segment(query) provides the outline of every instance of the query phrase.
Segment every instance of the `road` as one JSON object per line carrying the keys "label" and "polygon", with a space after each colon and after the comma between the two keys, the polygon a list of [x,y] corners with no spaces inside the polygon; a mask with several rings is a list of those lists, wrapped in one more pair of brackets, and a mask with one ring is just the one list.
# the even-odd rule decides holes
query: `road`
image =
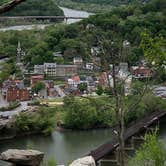
{"label": "road", "polygon": [[17,115],[23,110],[26,108],[27,108],[27,103],[29,102],[25,101],[20,103],[22,104],[21,105],[15,109],[11,111],[0,112],[0,116],[3,115],[1,116],[10,117],[11,119],[12,116]]}
{"label": "road", "polygon": [[8,105],[8,102],[5,100],[3,98],[0,92],[0,107],[4,107]]}

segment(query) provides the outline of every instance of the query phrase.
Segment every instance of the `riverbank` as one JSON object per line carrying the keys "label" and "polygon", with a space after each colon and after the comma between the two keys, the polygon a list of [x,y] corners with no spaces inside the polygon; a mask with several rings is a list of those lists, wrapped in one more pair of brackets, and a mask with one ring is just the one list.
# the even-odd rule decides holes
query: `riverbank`
{"label": "riverbank", "polygon": [[[44,159],[45,161],[50,159],[53,158],[57,161],[57,164],[66,164],[69,162],[86,155],[89,152],[99,146],[111,140],[113,136],[112,134],[112,130],[108,129],[103,129],[101,130],[81,131],[63,132],[55,131],[49,136],[44,136],[39,134],[33,135],[29,135],[21,137],[17,137],[11,140],[5,140],[0,142],[0,152],[4,151],[10,148],[26,149],[31,148],[42,151],[46,154]],[[160,137],[164,142],[166,147],[166,127],[164,122],[163,122],[160,127],[159,135]]]}
{"label": "riverbank", "polygon": [[[14,23],[10,24],[6,24],[8,25],[3,24],[3,26],[0,25],[0,31],[4,32],[6,31],[15,30],[19,31],[26,30],[31,30],[35,29],[36,30],[40,30],[38,29],[44,30],[46,27],[55,25],[55,26],[60,23],[63,23],[63,21],[55,23],[47,23],[49,22],[43,23],[39,21],[38,20],[35,25],[35,22],[34,22],[30,23],[32,24],[25,22],[19,23],[17,26],[15,22],[14,25],[16,26],[12,26],[13,24]],[[91,15],[93,15],[93,13],[89,13],[85,11],[75,10],[69,8],[58,6],[63,12],[66,17],[83,17],[87,18]],[[67,22],[67,24],[75,23],[81,21],[78,19],[68,19]]]}

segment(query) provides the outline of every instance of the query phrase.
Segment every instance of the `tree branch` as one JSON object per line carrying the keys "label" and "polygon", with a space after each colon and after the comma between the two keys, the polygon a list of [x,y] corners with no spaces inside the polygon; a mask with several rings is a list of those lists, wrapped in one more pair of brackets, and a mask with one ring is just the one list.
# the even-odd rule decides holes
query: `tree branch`
{"label": "tree branch", "polygon": [[12,9],[19,4],[27,0],[13,0],[5,4],[0,6],[0,14],[2,14]]}

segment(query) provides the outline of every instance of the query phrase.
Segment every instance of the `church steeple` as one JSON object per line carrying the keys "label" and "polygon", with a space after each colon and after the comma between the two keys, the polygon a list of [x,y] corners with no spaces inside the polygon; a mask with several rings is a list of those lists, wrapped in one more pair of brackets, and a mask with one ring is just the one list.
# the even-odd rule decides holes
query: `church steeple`
{"label": "church steeple", "polygon": [[17,63],[20,63],[21,61],[21,53],[22,51],[20,41],[18,41],[17,52]]}

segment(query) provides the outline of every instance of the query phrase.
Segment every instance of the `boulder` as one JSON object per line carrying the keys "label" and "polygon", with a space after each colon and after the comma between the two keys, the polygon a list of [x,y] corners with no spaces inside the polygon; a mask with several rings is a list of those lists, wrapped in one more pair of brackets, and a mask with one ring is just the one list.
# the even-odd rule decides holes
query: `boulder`
{"label": "boulder", "polygon": [[44,153],[39,151],[33,150],[22,150],[14,149],[10,149],[6,151],[1,153],[0,156],[0,160],[1,160],[5,161],[10,162],[15,165],[18,166],[39,166],[42,160],[43,160],[44,154]]}
{"label": "boulder", "polygon": [[86,157],[78,159],[72,162],[69,166],[96,166],[95,161],[92,156],[86,156]]}

